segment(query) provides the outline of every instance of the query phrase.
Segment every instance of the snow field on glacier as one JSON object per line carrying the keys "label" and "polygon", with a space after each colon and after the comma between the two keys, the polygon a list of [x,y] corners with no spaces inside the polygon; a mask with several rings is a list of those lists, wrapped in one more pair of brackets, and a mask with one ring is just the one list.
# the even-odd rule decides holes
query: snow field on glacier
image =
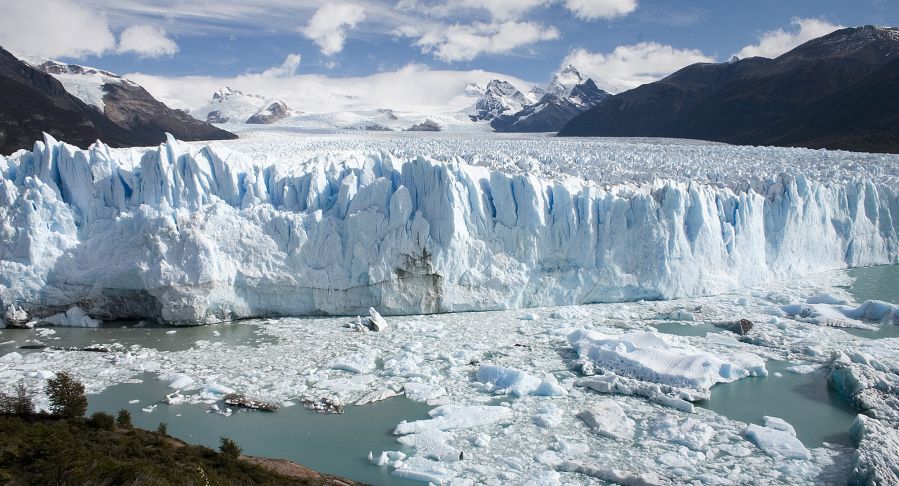
{"label": "snow field on glacier", "polygon": [[[576,384],[584,378],[572,369],[579,359],[568,338],[574,331],[623,336],[636,332],[654,332],[654,325],[674,316],[687,324],[728,322],[747,317],[756,324],[745,343],[727,332],[688,337],[657,334],[652,338],[714,361],[741,353],[794,362],[798,372],[828,367],[834,353],[846,352],[894,368],[899,361],[899,339],[869,340],[844,333],[840,328],[782,313],[781,307],[825,300],[856,305],[841,287],[848,279],[840,271],[757,289],[711,297],[655,302],[620,303],[515,311],[391,317],[384,332],[353,332],[354,318],[271,319],[232,325],[255,325],[274,341],[250,346],[224,346],[212,339],[199,341],[191,349],[171,352],[135,347],[103,354],[59,351],[9,352],[0,358],[0,382],[7,391],[21,378],[37,390],[53,370],[70,369],[92,394],[114,384],[131,381],[147,370],[181,389],[186,400],[208,408],[227,389],[283,404],[328,396],[349,405],[372,393],[389,395],[409,389],[408,396],[435,405],[431,420],[395,424],[398,442],[415,448],[412,457],[389,460],[385,465],[400,476],[450,484],[587,484],[607,480],[673,484],[694,480],[707,484],[764,483],[817,484],[829,480],[842,483],[851,468],[852,450],[841,446],[805,447],[808,459],[784,459],[783,454],[806,457],[782,426],[760,431],[698,407],[692,414],[634,395],[600,394]],[[600,434],[578,415],[608,401],[622,410],[627,420],[601,425],[616,434]],[[661,386],[656,375],[635,366],[615,372],[645,386]],[[692,367],[684,367],[680,384],[689,383]],[[9,333],[41,330],[0,330],[0,343]],[[563,390],[559,393],[534,394],[547,383],[546,391]],[[876,321],[852,321],[860,325],[881,325]],[[384,451],[372,451],[375,463]]]}
{"label": "snow field on glacier", "polygon": [[714,294],[800,274],[852,266],[899,261],[899,200],[896,156],[671,142],[548,139],[537,137],[454,138],[441,135],[308,136],[263,131],[246,134],[247,139],[206,145],[186,144],[170,139],[158,148],[114,150],[99,144],[84,152],[49,138],[0,161],[0,297],[5,317],[24,314],[34,322],[78,306],[93,319],[146,318],[173,324],[198,324],[253,317],[361,313],[372,306],[386,314],[430,313],[685,297]]}

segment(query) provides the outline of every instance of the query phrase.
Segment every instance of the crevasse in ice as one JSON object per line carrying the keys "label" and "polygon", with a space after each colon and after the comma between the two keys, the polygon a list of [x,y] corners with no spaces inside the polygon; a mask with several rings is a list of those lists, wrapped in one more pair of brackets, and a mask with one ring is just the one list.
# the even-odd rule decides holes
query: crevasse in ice
{"label": "crevasse in ice", "polygon": [[[833,178],[784,173],[762,176],[750,184],[722,184],[667,177],[663,170],[650,180],[604,184],[562,174],[505,170],[504,163],[473,165],[460,159],[384,151],[315,155],[299,168],[267,157],[257,161],[222,144],[188,146],[171,138],[157,148],[112,149],[100,143],[82,151],[47,136],[31,150],[0,159],[0,297],[4,311],[24,309],[31,318],[49,316],[77,305],[96,318],[149,318],[175,324],[193,324],[255,316],[319,314],[365,314],[370,306],[386,314],[425,313],[683,297],[712,294],[789,276],[843,267],[899,261],[899,190],[876,175],[884,167],[862,168],[846,177]],[[713,160],[715,145],[702,148]]]}

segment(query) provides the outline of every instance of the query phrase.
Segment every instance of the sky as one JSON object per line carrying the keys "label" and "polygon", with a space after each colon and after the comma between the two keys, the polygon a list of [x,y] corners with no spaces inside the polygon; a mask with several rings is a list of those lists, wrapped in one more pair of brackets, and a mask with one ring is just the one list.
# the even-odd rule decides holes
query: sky
{"label": "sky", "polygon": [[899,24],[899,0],[505,0],[299,0],[0,0],[0,45],[14,52],[88,65],[123,74],[145,86],[154,95],[175,107],[194,108],[208,101],[214,90],[227,85],[266,96],[286,98],[311,111],[384,106],[410,108],[461,102],[458,96],[470,82],[482,84],[498,76],[522,88],[547,81],[557,69],[570,63],[611,93],[620,92],[660,78],[694,62],[724,62],[734,55],[775,57],[803,42],[845,26]]}

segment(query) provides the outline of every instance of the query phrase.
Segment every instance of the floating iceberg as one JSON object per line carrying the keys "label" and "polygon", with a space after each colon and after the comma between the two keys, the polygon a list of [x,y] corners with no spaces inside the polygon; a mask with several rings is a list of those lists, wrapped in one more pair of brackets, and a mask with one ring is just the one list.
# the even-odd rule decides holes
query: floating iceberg
{"label": "floating iceberg", "polygon": [[533,395],[544,396],[555,396],[567,394],[566,390],[559,385],[553,377],[543,380],[520,370],[490,365],[481,365],[474,377],[481,383],[486,384],[488,388],[498,393],[508,392],[515,396]]}
{"label": "floating iceberg", "polygon": [[444,431],[479,427],[499,422],[508,422],[512,417],[512,412],[509,408],[500,406],[470,406],[444,405],[434,409],[429,412],[431,419],[400,423],[394,430],[394,435],[402,435],[425,432],[432,430],[439,430]]}
{"label": "floating iceberg", "polygon": [[746,437],[754,443],[767,454],[776,458],[797,459],[806,460],[811,459],[811,454],[796,436],[792,426],[781,419],[773,417],[765,417],[765,427],[754,424],[749,425],[745,431]]}
{"label": "floating iceberg", "polygon": [[567,338],[580,357],[593,363],[595,367],[638,380],[670,386],[706,390],[718,383],[729,382],[749,376],[766,376],[767,372],[763,359],[751,353],[734,353],[729,356],[718,356],[685,344],[673,344],[660,335],[649,332],[635,332],[619,335],[611,335],[589,330],[575,330]]}

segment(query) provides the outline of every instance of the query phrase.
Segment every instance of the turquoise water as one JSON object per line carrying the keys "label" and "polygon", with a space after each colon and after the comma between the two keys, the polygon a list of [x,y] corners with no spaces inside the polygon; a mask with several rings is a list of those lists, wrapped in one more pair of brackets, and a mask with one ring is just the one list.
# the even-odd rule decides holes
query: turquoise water
{"label": "turquoise water", "polygon": [[859,303],[867,300],[879,300],[894,303],[899,303],[899,265],[883,265],[878,266],[855,268],[848,271],[849,275],[855,280],[848,290]]}
{"label": "turquoise water", "polygon": [[[848,273],[854,280],[848,290],[856,301],[860,303],[869,300],[879,300],[899,304],[899,265],[885,265],[850,269]],[[899,325],[880,325],[877,330],[845,329],[850,334],[871,339],[892,338],[899,338]]]}
{"label": "turquoise water", "polygon": [[653,325],[659,332],[667,334],[682,336],[686,336],[705,337],[707,333],[719,332],[723,330],[709,323],[701,322],[682,322],[672,321],[670,322],[663,322]]}
{"label": "turquoise water", "polygon": [[[418,485],[422,484],[390,476],[390,468],[374,466],[366,459],[370,450],[377,456],[382,450],[399,450],[409,453],[409,449],[398,443],[392,433],[394,426],[403,420],[409,421],[428,418],[429,406],[400,397],[361,406],[349,406],[343,415],[316,414],[298,405],[284,408],[274,413],[238,409],[229,417],[207,412],[208,405],[175,405],[159,404],[150,414],[140,410],[157,402],[166,394],[172,391],[148,373],[141,384],[123,384],[114,386],[97,395],[89,395],[89,412],[104,411],[114,414],[123,407],[131,412],[135,426],[154,431],[160,422],[166,422],[169,434],[193,444],[201,444],[217,449],[221,436],[226,436],[236,441],[246,454],[276,458],[286,458],[318,471],[341,476],[374,485]],[[127,403],[135,399],[141,402],[134,404]]]}
{"label": "turquoise water", "polygon": [[[221,342],[225,345],[232,346],[242,345],[255,347],[268,343],[272,344],[277,342],[277,338],[265,334],[255,321],[236,321],[238,322],[189,327],[135,326],[135,322],[116,322],[104,323],[98,328],[42,327],[31,329],[0,329],[0,350],[7,352],[24,345],[43,345],[68,348],[70,347],[81,348],[92,345],[103,345],[120,344],[126,347],[134,345],[166,351],[179,351],[188,349],[194,346],[197,340],[206,340],[212,342]],[[47,330],[53,330],[54,334],[41,334]],[[16,350],[20,352],[29,352],[29,350]]]}
{"label": "turquoise water", "polygon": [[[726,417],[748,423],[764,424],[763,416],[774,416],[784,419],[794,427],[798,438],[808,447],[819,447],[825,442],[852,446],[852,442],[848,433],[856,415],[855,411],[828,386],[826,376],[822,371],[803,375],[786,371],[790,363],[779,361],[768,361],[766,365],[769,372],[768,377],[748,377],[731,383],[715,385],[711,391],[711,400],[696,402],[697,406],[711,410]],[[775,376],[779,372],[782,376]]]}

